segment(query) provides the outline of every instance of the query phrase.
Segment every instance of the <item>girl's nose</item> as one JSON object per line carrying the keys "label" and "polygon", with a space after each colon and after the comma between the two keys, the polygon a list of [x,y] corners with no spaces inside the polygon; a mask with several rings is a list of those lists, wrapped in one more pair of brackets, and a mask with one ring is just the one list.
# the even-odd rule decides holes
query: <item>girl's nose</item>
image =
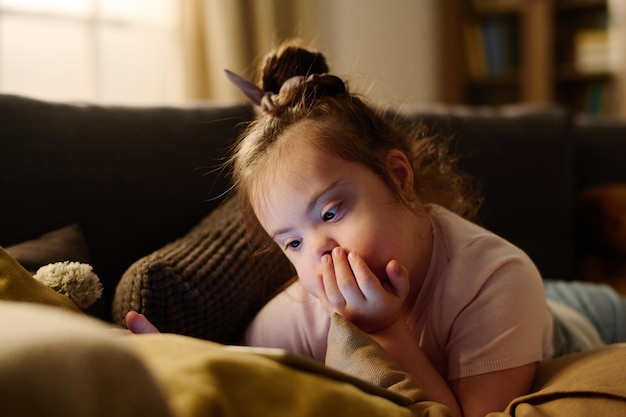
{"label": "girl's nose", "polygon": [[319,259],[325,254],[330,254],[334,248],[338,246],[337,242],[332,239],[328,238],[322,238],[315,242],[314,256]]}

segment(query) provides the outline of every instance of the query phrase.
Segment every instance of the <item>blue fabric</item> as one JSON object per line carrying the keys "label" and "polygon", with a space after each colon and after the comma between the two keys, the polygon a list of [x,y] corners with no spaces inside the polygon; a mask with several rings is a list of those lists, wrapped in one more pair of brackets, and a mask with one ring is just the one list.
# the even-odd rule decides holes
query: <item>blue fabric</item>
{"label": "blue fabric", "polygon": [[608,344],[626,342],[626,298],[607,285],[576,281],[569,282],[544,280],[544,284],[547,298],[564,304],[574,309],[590,320],[598,331],[604,342]]}

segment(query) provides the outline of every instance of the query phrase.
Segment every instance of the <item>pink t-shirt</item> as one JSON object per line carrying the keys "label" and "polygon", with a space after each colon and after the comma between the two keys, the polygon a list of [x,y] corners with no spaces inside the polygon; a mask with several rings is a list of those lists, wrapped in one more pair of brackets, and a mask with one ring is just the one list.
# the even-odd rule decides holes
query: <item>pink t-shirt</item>
{"label": "pink t-shirt", "polygon": [[[429,270],[407,321],[424,353],[442,376],[449,380],[487,373],[523,365],[552,357],[553,319],[547,305],[541,275],[525,253],[505,240],[439,206],[428,206],[434,233],[434,246]],[[259,313],[247,330],[244,342],[249,345],[282,348],[323,362],[325,357],[329,319],[319,302],[296,282],[268,303]]]}

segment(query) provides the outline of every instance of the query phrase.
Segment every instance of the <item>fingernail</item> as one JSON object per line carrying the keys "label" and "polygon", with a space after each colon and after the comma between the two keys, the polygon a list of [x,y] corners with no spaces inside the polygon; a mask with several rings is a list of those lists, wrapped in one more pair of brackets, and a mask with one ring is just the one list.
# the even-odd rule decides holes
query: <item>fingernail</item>
{"label": "fingernail", "polygon": [[329,263],[330,261],[330,256],[328,254],[324,254],[321,259],[321,262],[324,263]]}
{"label": "fingernail", "polygon": [[342,250],[341,247],[337,246],[338,247],[333,248],[332,252],[333,256],[340,256],[342,254]]}
{"label": "fingernail", "polygon": [[356,259],[358,256],[359,255],[355,252],[351,252],[348,254],[348,258],[352,260]]}

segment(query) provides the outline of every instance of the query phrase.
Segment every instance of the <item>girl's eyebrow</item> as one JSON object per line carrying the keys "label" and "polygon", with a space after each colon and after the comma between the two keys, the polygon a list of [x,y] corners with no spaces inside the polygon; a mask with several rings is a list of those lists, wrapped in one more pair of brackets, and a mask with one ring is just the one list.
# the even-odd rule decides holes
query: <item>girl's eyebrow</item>
{"label": "girl's eyebrow", "polygon": [[[339,180],[332,183],[326,187],[319,191],[314,194],[310,199],[306,207],[306,213],[311,213],[314,209],[318,202],[323,196],[337,187],[343,182],[343,180]],[[284,229],[280,229],[274,232],[271,236],[273,240],[278,236],[282,234],[286,233],[291,229],[286,228]]]}
{"label": "girl's eyebrow", "polygon": [[342,181],[343,180],[339,180],[332,183],[323,189],[318,192],[314,194],[307,205],[306,213],[310,213],[312,211],[317,204],[320,199],[326,194],[336,188]]}

